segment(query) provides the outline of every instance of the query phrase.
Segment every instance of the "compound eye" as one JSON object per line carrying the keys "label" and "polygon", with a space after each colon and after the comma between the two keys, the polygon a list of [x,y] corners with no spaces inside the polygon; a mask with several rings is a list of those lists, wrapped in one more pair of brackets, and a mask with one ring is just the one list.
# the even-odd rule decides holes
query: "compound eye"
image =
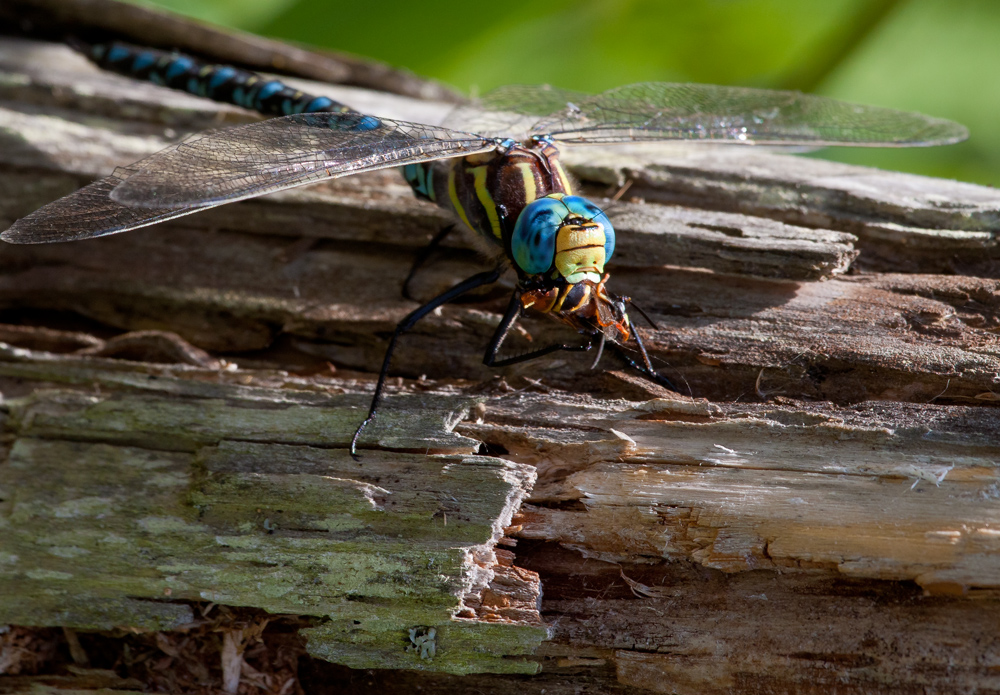
{"label": "compound eye", "polygon": [[555,255],[555,244],[557,232],[568,212],[565,206],[560,200],[552,198],[542,198],[532,202],[523,210],[518,219],[511,238],[511,251],[515,262],[522,271],[530,275],[538,275],[546,272],[551,268]]}

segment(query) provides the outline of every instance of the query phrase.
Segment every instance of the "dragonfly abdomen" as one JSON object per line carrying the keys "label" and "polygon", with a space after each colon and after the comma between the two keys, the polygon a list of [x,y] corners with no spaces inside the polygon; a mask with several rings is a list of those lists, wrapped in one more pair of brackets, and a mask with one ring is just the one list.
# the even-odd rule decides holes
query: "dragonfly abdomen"
{"label": "dragonfly abdomen", "polygon": [[140,47],[122,42],[113,42],[80,47],[81,51],[101,68],[127,76],[184,91],[196,95],[254,110],[266,115],[275,116],[315,112],[352,112],[349,107],[326,97],[317,97],[293,88],[278,80],[267,78],[253,72],[229,66],[207,64],[181,54]]}

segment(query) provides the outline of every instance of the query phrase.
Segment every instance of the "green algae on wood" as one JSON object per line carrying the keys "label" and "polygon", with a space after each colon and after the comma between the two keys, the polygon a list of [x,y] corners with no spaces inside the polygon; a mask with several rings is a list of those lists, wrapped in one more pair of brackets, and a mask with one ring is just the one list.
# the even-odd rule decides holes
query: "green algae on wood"
{"label": "green algae on wood", "polygon": [[[132,628],[154,630],[176,628],[193,619],[188,601],[208,601],[317,618],[308,642],[315,655],[371,667],[413,667],[461,673],[534,671],[536,664],[508,657],[529,653],[546,636],[536,610],[528,623],[507,619],[479,620],[471,608],[495,576],[493,548],[535,478],[532,467],[481,456],[432,456],[367,450],[359,464],[341,448],[357,410],[357,396],[332,396],[295,403],[295,395],[260,388],[251,400],[234,387],[227,398],[190,398],[168,393],[37,391],[25,399],[9,401],[6,425],[13,438],[6,466],[0,466],[0,623],[67,626],[83,629]],[[468,449],[467,439],[445,431],[455,398],[410,397],[393,400],[397,414],[386,417],[393,442]],[[432,658],[413,666],[406,636],[413,627],[433,628],[441,641]]]}

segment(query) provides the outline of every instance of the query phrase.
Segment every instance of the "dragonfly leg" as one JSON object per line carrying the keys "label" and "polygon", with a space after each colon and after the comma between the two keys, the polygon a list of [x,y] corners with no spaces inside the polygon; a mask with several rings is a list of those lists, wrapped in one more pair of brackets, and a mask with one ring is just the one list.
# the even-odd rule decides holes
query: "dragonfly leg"
{"label": "dragonfly leg", "polygon": [[455,225],[448,225],[441,229],[431,240],[428,244],[421,249],[416,257],[406,278],[403,283],[402,290],[403,297],[407,299],[415,300],[410,291],[410,284],[418,270],[422,267],[437,248],[448,235],[455,229]]}
{"label": "dragonfly leg", "polygon": [[614,350],[616,354],[630,366],[656,383],[673,391],[678,392],[676,388],[670,380],[656,372],[651,363],[640,335],[636,329],[633,333],[643,359],[641,364],[632,359],[619,345],[613,343],[609,343]]}
{"label": "dragonfly leg", "polygon": [[501,367],[523,362],[550,354],[559,351],[586,351],[591,349],[593,345],[593,340],[582,344],[556,344],[511,357],[498,359],[497,355],[503,342],[519,316],[521,308],[520,293],[516,292],[512,295],[509,305],[486,350],[483,361],[486,366],[495,367]]}
{"label": "dragonfly leg", "polygon": [[412,312],[397,324],[385,354],[380,373],[367,417],[359,426],[352,437],[350,451],[352,457],[358,460],[356,450],[358,441],[364,429],[375,419],[384,394],[384,389],[397,339],[418,321],[437,308],[471,290],[496,282],[500,276],[502,268],[479,273],[456,285]]}

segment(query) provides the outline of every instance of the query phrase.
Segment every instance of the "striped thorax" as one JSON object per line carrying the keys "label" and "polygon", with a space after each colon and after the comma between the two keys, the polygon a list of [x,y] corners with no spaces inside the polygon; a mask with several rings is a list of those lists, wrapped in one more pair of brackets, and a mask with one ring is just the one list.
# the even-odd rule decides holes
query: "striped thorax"
{"label": "striped thorax", "polygon": [[507,140],[498,142],[497,151],[449,160],[404,166],[404,175],[418,197],[430,200],[451,211],[467,226],[492,243],[507,247],[509,235],[525,207],[536,200],[554,193],[572,194],[571,182],[558,158],[558,151],[552,143],[542,140],[523,145]]}
{"label": "striped thorax", "polygon": [[404,175],[417,195],[452,211],[467,226],[498,247],[511,259],[521,277],[540,276],[560,278],[571,284],[587,279],[598,283],[614,248],[614,231],[607,218],[597,206],[581,197],[573,195],[571,182],[558,158],[558,150],[551,142],[541,139],[524,145],[508,141],[499,142],[497,151],[446,161],[412,165],[404,167]]}

